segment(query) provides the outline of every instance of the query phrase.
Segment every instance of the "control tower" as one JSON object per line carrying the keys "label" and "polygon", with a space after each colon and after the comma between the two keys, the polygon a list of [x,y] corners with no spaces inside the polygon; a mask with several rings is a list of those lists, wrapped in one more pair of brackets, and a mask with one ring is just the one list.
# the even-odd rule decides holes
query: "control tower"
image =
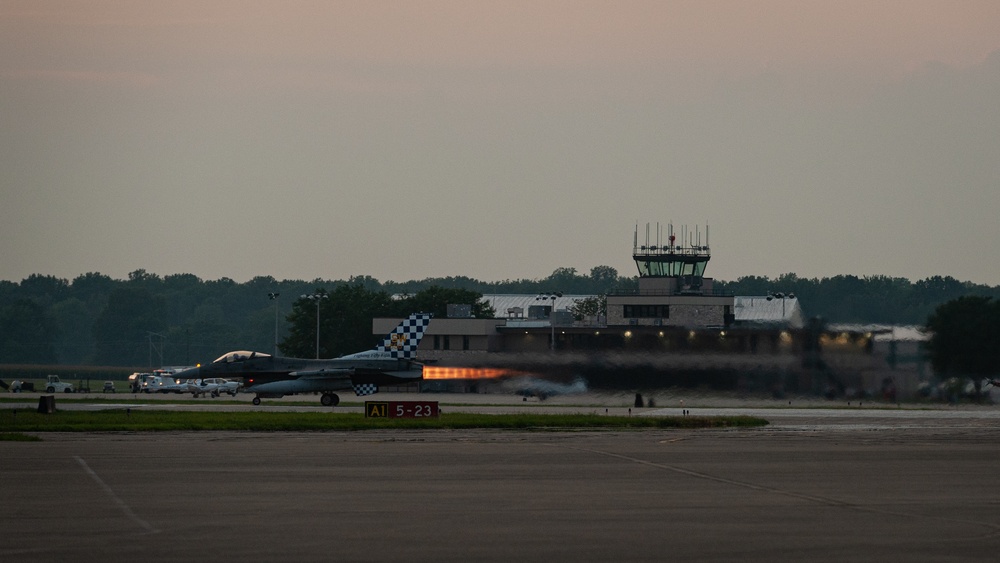
{"label": "control tower", "polygon": [[[679,241],[672,224],[668,223],[663,230],[658,223],[651,239],[650,225],[647,223],[644,243],[640,245],[638,225],[634,233],[633,255],[640,277],[640,288],[644,285],[650,290],[657,289],[685,294],[702,294],[706,279],[704,273],[711,256],[709,244],[709,228],[705,226],[703,246],[701,236],[701,230],[697,227],[690,231],[685,225],[681,228]],[[647,277],[659,280],[655,282],[651,281],[643,282]]]}
{"label": "control tower", "polygon": [[708,262],[711,258],[708,227],[689,229],[686,225],[676,232],[672,224],[651,226],[647,224],[642,240],[637,226],[633,242],[633,256],[639,273],[638,290],[614,292],[607,296],[607,325],[620,325],[660,327],[726,327],[733,322],[734,298],[730,295],[723,295],[713,291],[713,280],[704,276]]}

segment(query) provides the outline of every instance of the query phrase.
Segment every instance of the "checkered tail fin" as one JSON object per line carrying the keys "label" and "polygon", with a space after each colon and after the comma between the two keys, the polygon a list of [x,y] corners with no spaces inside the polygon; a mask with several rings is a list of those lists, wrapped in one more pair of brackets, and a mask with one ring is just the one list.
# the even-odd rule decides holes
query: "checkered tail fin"
{"label": "checkered tail fin", "polygon": [[427,313],[413,313],[392,331],[375,350],[383,352],[390,352],[393,358],[411,359],[415,357],[417,348],[430,322],[431,314]]}

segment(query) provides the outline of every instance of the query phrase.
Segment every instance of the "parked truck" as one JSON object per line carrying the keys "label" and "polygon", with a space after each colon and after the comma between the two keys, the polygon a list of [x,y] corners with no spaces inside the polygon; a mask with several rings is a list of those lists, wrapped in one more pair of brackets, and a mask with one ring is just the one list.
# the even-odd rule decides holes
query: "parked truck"
{"label": "parked truck", "polygon": [[59,377],[56,375],[48,375],[47,378],[46,389],[46,393],[54,393],[58,392],[71,393],[75,391],[73,384],[60,381]]}

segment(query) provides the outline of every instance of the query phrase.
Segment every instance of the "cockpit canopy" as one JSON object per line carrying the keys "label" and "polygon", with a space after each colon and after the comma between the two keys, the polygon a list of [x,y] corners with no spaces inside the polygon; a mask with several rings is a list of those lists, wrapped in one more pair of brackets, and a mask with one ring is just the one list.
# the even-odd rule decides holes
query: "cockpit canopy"
{"label": "cockpit canopy", "polygon": [[243,361],[253,358],[271,357],[269,354],[243,350],[241,351],[236,351],[230,352],[220,357],[213,362],[214,364],[223,363],[229,363]]}

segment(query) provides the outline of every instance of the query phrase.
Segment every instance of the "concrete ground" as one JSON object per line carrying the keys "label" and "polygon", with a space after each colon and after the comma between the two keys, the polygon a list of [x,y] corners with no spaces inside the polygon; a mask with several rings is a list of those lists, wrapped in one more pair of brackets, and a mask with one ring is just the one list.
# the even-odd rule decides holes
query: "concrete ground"
{"label": "concrete ground", "polygon": [[[747,414],[759,411],[773,423],[766,428],[745,430],[652,430],[628,432],[406,431],[257,433],[217,432],[42,434],[43,442],[0,442],[0,559],[4,561],[292,561],[315,560],[374,561],[664,561],[844,561],[992,561],[1000,551],[1000,427],[996,407],[917,408],[861,405],[835,409],[752,401],[733,406],[723,400],[695,402],[688,397],[658,400],[655,408],[635,409],[634,416],[693,410],[692,414]],[[445,410],[587,409],[626,412],[634,396],[526,403],[495,396],[439,396]],[[219,410],[281,408],[281,400],[254,408],[247,402]]]}

